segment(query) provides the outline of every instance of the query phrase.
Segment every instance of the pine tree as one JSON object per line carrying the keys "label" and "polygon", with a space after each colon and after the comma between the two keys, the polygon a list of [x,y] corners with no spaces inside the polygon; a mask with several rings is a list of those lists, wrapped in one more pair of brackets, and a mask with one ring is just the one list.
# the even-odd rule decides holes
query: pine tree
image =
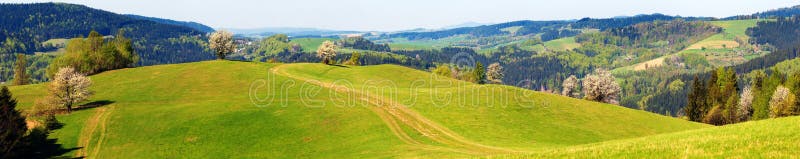
{"label": "pine tree", "polygon": [[482,63],[478,62],[477,62],[475,67],[474,74],[476,82],[476,83],[481,84],[485,84],[486,78],[485,69]]}
{"label": "pine tree", "polygon": [[707,104],[706,99],[707,99],[705,82],[697,76],[695,76],[693,82],[691,91],[688,95],[688,105],[684,108],[687,116],[691,121],[700,122],[702,121],[704,116],[707,112]]}
{"label": "pine tree", "polygon": [[24,136],[27,130],[27,126],[25,122],[25,118],[16,110],[16,100],[13,99],[11,94],[7,87],[3,86],[0,90],[0,154],[0,158],[11,158],[13,152],[12,149],[15,148]]}

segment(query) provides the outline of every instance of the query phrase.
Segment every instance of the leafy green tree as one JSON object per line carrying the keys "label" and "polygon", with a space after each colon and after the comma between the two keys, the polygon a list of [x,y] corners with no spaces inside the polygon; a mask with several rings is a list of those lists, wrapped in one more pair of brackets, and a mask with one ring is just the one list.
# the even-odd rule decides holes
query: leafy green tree
{"label": "leafy green tree", "polygon": [[99,33],[93,30],[89,33],[87,39],[89,43],[89,50],[92,51],[98,51],[102,46],[104,41],[103,37],[104,36]]}
{"label": "leafy green tree", "polygon": [[14,68],[14,79],[13,84],[16,85],[23,85],[28,84],[29,78],[29,77],[26,73],[27,63],[26,56],[23,54],[17,54],[16,62]]}
{"label": "leafy green tree", "polygon": [[794,108],[792,111],[798,114],[800,114],[800,72],[795,72],[792,76],[791,80],[789,82],[793,91],[795,98]]}
{"label": "leafy green tree", "polygon": [[16,106],[17,102],[13,98],[10,92],[7,87],[3,86],[0,90],[0,153],[0,158],[12,158],[16,152],[11,150],[18,146],[27,131],[27,126],[25,122],[25,118],[16,110]]}
{"label": "leafy green tree", "polygon": [[442,64],[438,66],[432,71],[435,74],[442,76],[448,77],[452,77],[452,74],[451,69],[448,65]]}
{"label": "leafy green tree", "polygon": [[674,92],[678,92],[682,91],[685,85],[685,84],[682,80],[678,79],[670,83],[668,86],[669,91]]}
{"label": "leafy green tree", "polygon": [[75,38],[68,41],[66,51],[63,55],[53,60],[47,68],[47,75],[50,79],[61,68],[68,67],[73,68],[77,71],[83,74],[95,74],[104,71],[128,67],[133,67],[139,61],[139,57],[134,51],[130,40],[123,35],[124,31],[120,30],[112,41],[107,41],[103,40],[103,36],[96,32],[91,32],[88,38]]}
{"label": "leafy green tree", "polygon": [[785,76],[780,70],[774,69],[769,76],[764,82],[763,85],[759,91],[758,96],[754,101],[754,108],[753,119],[765,119],[770,118],[770,101],[779,86],[785,82]]}
{"label": "leafy green tree", "polygon": [[360,61],[360,56],[361,56],[359,52],[354,52],[353,54],[352,52],[350,59],[346,62],[345,63],[346,65],[350,65],[357,66],[361,64]]}
{"label": "leafy green tree", "polygon": [[485,84],[486,80],[485,68],[481,62],[476,62],[476,65],[473,71],[473,72],[475,78],[475,82],[478,84]]}

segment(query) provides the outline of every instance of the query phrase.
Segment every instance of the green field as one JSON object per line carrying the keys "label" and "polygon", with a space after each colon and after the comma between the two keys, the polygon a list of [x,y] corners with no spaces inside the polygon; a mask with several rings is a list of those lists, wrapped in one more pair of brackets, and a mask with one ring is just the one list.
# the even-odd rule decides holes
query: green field
{"label": "green field", "polygon": [[291,42],[300,45],[302,49],[306,52],[315,52],[320,45],[327,40],[334,41],[337,39],[329,38],[294,38],[296,39],[291,39]]}
{"label": "green field", "polygon": [[544,44],[548,50],[569,50],[580,47],[580,44],[575,41],[575,37],[565,37],[567,38],[562,38],[549,41],[545,42]]}
{"label": "green field", "polygon": [[788,117],[784,118],[755,121],[718,127],[658,135],[632,139],[611,141],[593,144],[589,144],[541,151],[529,155],[509,156],[495,156],[499,158],[796,158],[800,150],[798,143],[800,139],[800,126],[800,117]]}
{"label": "green field", "polygon": [[753,19],[751,20],[740,20],[718,21],[711,21],[710,23],[716,26],[723,28],[723,32],[711,36],[703,40],[688,47],[687,50],[707,48],[719,49],[720,48],[734,48],[739,47],[740,44],[735,40],[738,39],[745,41],[749,40],[749,36],[745,33],[748,28],[755,27],[759,21],[764,21],[766,20]]}
{"label": "green field", "polygon": [[[419,157],[438,158],[531,153],[549,149],[704,128],[709,126],[632,109],[530,91],[514,87],[495,85],[477,85],[432,75],[426,72],[393,65],[353,67],[340,67],[317,64],[273,64],[221,61],[153,66],[109,71],[91,77],[95,84],[92,88],[97,93],[90,101],[112,101],[109,105],[58,116],[66,125],[52,134],[66,148],[83,147],[69,154],[94,158],[350,158],[356,156],[363,158],[414,158]],[[45,84],[10,87],[22,109],[30,108],[34,100],[44,95]],[[271,102],[252,102],[251,95],[255,97],[275,97]],[[264,80],[275,84],[261,85]]]}
{"label": "green field", "polygon": [[454,36],[438,39],[431,39],[413,40],[409,40],[405,38],[394,38],[383,40],[377,40],[374,42],[384,43],[388,43],[391,49],[398,50],[413,50],[428,49],[432,49],[446,47],[451,46],[457,43],[469,40],[469,37],[466,35],[457,35],[459,36]]}
{"label": "green field", "polygon": [[740,20],[718,21],[711,21],[710,23],[717,26],[722,27],[725,39],[733,40],[736,37],[742,38],[744,40],[748,40],[749,36],[745,33],[748,28],[755,27],[759,21],[768,21],[765,19],[752,19],[750,20]]}

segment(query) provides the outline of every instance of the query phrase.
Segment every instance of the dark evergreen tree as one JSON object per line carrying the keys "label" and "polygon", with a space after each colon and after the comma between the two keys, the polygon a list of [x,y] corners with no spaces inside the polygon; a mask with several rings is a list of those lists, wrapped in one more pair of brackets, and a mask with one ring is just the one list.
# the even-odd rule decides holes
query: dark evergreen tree
{"label": "dark evergreen tree", "polygon": [[12,150],[22,143],[21,142],[27,130],[27,126],[25,122],[25,118],[16,110],[16,100],[12,96],[10,92],[4,85],[0,91],[0,158],[14,158],[16,151]]}
{"label": "dark evergreen tree", "polygon": [[707,112],[707,97],[706,93],[707,93],[706,87],[704,83],[697,74],[694,78],[691,91],[688,95],[688,103],[685,109],[686,116],[692,121],[701,122],[704,116]]}
{"label": "dark evergreen tree", "polygon": [[480,62],[476,62],[475,70],[474,71],[474,75],[476,82],[476,83],[481,84],[485,84],[486,78],[485,69],[482,63]]}

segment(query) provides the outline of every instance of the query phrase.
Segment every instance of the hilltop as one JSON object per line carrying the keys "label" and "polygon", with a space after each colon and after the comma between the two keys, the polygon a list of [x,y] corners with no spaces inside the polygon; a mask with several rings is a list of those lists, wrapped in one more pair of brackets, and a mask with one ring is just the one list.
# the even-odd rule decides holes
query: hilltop
{"label": "hilltop", "polygon": [[[272,64],[222,61],[152,66],[109,71],[91,77],[95,84],[92,88],[97,93],[90,101],[104,101],[107,105],[58,116],[66,126],[52,134],[67,148],[82,147],[69,155],[109,158],[124,156],[128,158],[180,157],[335,158],[358,156],[372,158],[395,157],[458,157],[523,153],[548,148],[563,147],[710,127],[709,126],[622,107],[536,92],[508,86],[471,84],[396,65],[385,65],[354,67],[340,67],[317,64]],[[44,96],[45,84],[10,87],[23,109],[29,109],[36,98]]]}

